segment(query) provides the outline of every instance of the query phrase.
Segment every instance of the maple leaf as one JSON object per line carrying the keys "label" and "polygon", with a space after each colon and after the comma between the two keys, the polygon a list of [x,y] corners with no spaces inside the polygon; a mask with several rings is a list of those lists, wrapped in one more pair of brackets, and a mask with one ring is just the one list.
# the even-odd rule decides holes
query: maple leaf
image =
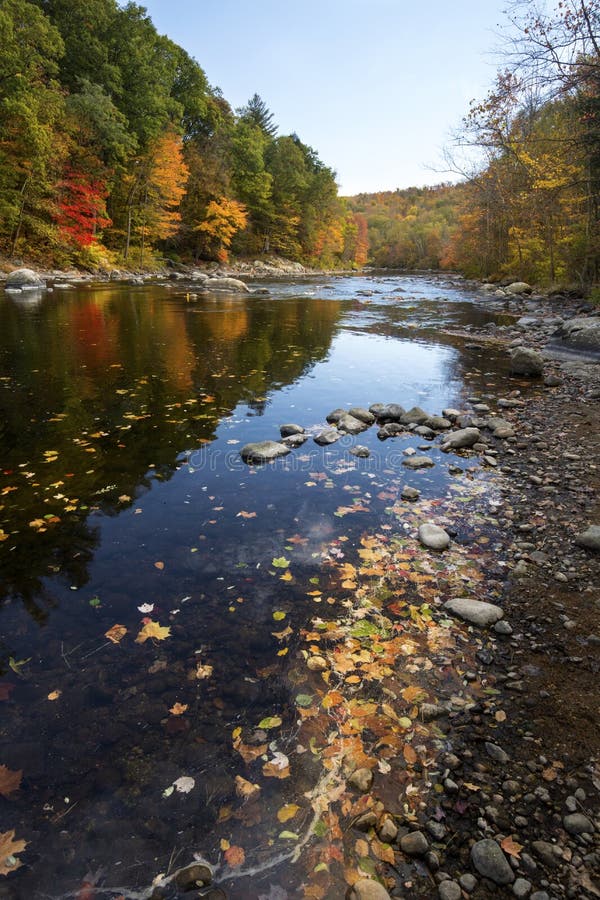
{"label": "maple leaf", "polygon": [[164,640],[170,636],[170,626],[160,626],[159,623],[152,620],[148,620],[140,631],[136,639],[136,643],[143,643],[150,638],[158,640]]}
{"label": "maple leaf", "polygon": [[170,713],[175,716],[179,716],[186,712],[188,708],[188,704],[183,704],[176,702],[169,710]]}
{"label": "maple leaf", "polygon": [[509,836],[502,841],[500,845],[503,850],[508,854],[514,857],[519,858],[521,850],[523,849],[523,845],[516,842]]}
{"label": "maple leaf", "polygon": [[5,765],[0,765],[0,795],[7,797],[19,788],[22,777],[22,770],[14,771],[10,770]]}
{"label": "maple leaf", "polygon": [[28,842],[21,840],[14,841],[15,831],[12,830],[4,833],[0,833],[0,875],[8,875],[22,865],[22,862],[17,858],[17,854],[21,853],[26,847]]}

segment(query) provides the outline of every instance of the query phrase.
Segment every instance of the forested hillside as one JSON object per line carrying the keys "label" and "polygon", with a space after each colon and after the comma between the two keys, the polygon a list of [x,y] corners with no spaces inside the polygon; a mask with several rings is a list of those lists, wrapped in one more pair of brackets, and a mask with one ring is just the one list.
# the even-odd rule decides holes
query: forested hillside
{"label": "forested hillside", "polygon": [[350,199],[351,209],[367,219],[371,261],[376,265],[457,269],[469,275],[483,278],[508,276],[544,284],[571,283],[585,287],[598,283],[600,276],[600,0],[558,2],[554,10],[542,15],[530,0],[512,3],[513,16],[505,49],[506,68],[499,72],[493,89],[483,101],[473,103],[451,152],[450,166],[466,175],[463,184],[362,195]]}
{"label": "forested hillside", "polygon": [[265,103],[255,94],[244,108],[234,111],[197,62],[171,40],[158,34],[144,8],[132,2],[121,6],[114,0],[1,0],[0,17],[0,251],[12,258],[21,257],[55,263],[145,265],[157,253],[188,259],[226,259],[230,250],[242,255],[271,251],[320,266],[359,265],[367,259],[364,228],[338,196],[334,173],[296,134],[281,136]]}

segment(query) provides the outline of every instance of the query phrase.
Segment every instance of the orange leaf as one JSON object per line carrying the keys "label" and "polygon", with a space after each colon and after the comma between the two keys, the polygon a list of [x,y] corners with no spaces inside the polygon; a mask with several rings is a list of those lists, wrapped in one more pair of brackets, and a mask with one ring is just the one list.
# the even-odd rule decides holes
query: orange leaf
{"label": "orange leaf", "polygon": [[417,756],[416,752],[412,746],[408,744],[404,744],[403,753],[405,760],[409,765],[413,765],[417,760]]}
{"label": "orange leaf", "polygon": [[183,704],[176,702],[169,710],[170,713],[175,716],[179,716],[186,712],[188,708],[188,704]]}
{"label": "orange leaf", "polygon": [[232,868],[236,868],[242,865],[245,861],[245,853],[243,848],[234,845],[229,847],[229,849],[225,851],[224,856],[228,864]]}
{"label": "orange leaf", "polygon": [[520,853],[524,846],[516,842],[509,836],[502,841],[500,845],[503,850],[508,854],[519,859]]}
{"label": "orange leaf", "polygon": [[327,710],[332,708],[344,702],[344,698],[342,694],[338,691],[330,691],[323,699],[322,704],[323,708]]}
{"label": "orange leaf", "polygon": [[120,642],[123,638],[127,632],[127,628],[124,626],[119,624],[115,624],[105,633],[105,637],[112,642],[116,644]]}
{"label": "orange leaf", "polygon": [[165,566],[164,562],[160,561],[158,561],[154,563],[155,568],[156,568],[159,570],[163,570]]}
{"label": "orange leaf", "polygon": [[28,843],[23,840],[14,841],[15,831],[12,830],[4,833],[0,833],[0,875],[8,875],[21,866],[22,862],[15,857],[24,850]]}
{"label": "orange leaf", "polygon": [[236,787],[236,793],[244,799],[248,799],[256,794],[260,791],[259,785],[252,783],[238,775],[235,779]]}

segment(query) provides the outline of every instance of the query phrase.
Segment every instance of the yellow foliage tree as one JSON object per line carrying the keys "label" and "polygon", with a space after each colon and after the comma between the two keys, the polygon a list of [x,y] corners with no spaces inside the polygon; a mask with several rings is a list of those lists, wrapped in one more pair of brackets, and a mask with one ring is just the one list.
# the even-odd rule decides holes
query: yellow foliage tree
{"label": "yellow foliage tree", "polygon": [[226,261],[228,254],[228,250],[236,233],[246,227],[248,220],[248,215],[246,207],[237,201],[225,197],[221,197],[210,202],[207,207],[205,220],[196,226],[194,230],[204,233],[215,250],[220,261]]}

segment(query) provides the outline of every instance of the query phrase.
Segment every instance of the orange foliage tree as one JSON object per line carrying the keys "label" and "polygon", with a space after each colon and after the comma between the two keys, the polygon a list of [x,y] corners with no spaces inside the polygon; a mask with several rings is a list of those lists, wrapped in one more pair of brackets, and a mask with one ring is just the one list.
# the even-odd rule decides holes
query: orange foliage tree
{"label": "orange foliage tree", "polygon": [[228,250],[236,233],[246,227],[248,220],[247,208],[241,203],[226,197],[221,197],[216,200],[212,200],[207,207],[204,221],[197,225],[194,230],[205,234],[220,261],[225,262],[228,257]]}

